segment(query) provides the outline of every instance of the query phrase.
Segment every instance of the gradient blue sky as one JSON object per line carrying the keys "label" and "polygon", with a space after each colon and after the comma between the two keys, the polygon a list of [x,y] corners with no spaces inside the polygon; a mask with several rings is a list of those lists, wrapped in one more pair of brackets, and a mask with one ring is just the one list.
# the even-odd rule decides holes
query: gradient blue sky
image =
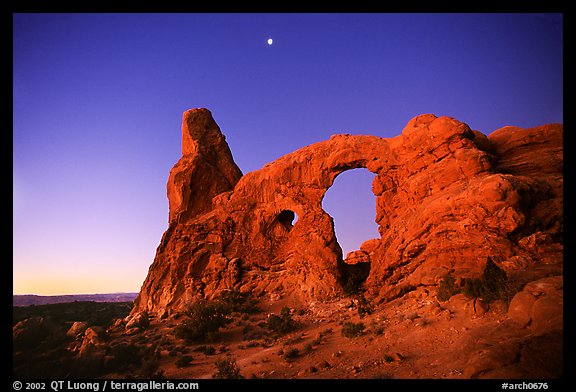
{"label": "gradient blue sky", "polygon": [[[167,226],[168,206],[165,187],[170,168],[180,158],[180,130],[182,111],[198,106],[210,109],[227,138],[237,164],[246,174],[285,154],[338,133],[371,134],[383,137],[395,137],[412,117],[424,113],[452,116],[487,134],[508,124],[524,127],[563,122],[563,17],[559,14],[15,14],[13,37],[13,293],[51,294],[138,291],[153,260],[158,242]],[[324,207],[335,218],[338,239],[346,251],[356,248],[362,241],[376,236],[374,198],[370,191],[371,174],[363,170],[341,174],[325,199]]]}

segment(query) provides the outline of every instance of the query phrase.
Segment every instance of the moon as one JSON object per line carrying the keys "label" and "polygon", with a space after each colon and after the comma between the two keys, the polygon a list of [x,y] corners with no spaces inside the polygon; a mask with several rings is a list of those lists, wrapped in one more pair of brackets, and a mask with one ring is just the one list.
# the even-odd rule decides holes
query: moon
{"label": "moon", "polygon": [[268,45],[272,45],[273,43],[273,39],[271,38],[270,37],[267,41]]}

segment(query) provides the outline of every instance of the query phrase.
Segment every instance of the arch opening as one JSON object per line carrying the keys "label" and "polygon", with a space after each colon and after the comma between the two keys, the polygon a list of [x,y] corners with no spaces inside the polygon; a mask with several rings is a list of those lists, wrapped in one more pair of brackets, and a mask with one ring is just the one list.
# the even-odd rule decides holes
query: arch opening
{"label": "arch opening", "polygon": [[322,201],[322,207],[334,220],[336,238],[342,250],[344,260],[350,252],[357,251],[366,240],[380,238],[376,221],[376,197],[372,191],[372,183],[376,175],[364,168],[348,170],[338,175],[335,179],[332,186],[327,190]]}
{"label": "arch opening", "polygon": [[283,210],[278,214],[277,219],[278,221],[286,230],[290,231],[294,225],[298,220],[298,216],[297,215],[294,211],[290,210]]}
{"label": "arch opening", "polygon": [[365,168],[346,170],[338,175],[334,180],[333,184],[326,192],[322,201],[322,208],[333,218],[335,235],[339,246],[342,251],[342,258],[340,265],[344,290],[349,293],[357,292],[369,275],[371,263],[369,246],[361,246],[371,239],[380,238],[376,221],[376,197],[372,191],[372,183],[376,175]]}

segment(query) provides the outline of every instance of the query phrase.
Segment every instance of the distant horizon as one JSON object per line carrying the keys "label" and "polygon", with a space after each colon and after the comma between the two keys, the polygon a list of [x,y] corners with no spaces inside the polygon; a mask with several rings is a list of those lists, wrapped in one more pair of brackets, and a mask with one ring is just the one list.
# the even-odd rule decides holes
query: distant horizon
{"label": "distant horizon", "polygon": [[35,294],[31,293],[25,294],[19,294],[13,293],[13,296],[38,296],[42,297],[65,296],[71,296],[94,295],[104,295],[127,294],[137,294],[140,292],[138,291],[123,291],[121,292],[109,292],[87,293],[80,293],[58,294]]}

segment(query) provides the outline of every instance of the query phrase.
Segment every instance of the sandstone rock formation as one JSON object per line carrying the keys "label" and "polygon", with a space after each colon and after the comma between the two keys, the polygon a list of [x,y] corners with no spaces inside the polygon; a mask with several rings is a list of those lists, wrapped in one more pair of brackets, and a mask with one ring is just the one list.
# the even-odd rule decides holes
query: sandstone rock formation
{"label": "sandstone rock formation", "polygon": [[67,336],[71,338],[75,338],[79,336],[84,334],[84,332],[88,329],[88,325],[86,323],[79,321],[75,321],[71,326],[66,333]]}
{"label": "sandstone rock formation", "polygon": [[[170,210],[169,226],[164,234],[133,311],[166,316],[179,311],[196,298],[213,297],[223,290],[234,288],[260,295],[289,296],[296,302],[323,301],[340,296],[346,283],[360,265],[368,272],[364,285],[370,298],[382,304],[419,286],[435,286],[448,271],[461,278],[479,276],[488,256],[511,276],[518,271],[532,270],[532,280],[562,274],[563,211],[562,206],[562,125],[554,124],[527,129],[504,127],[487,136],[452,118],[423,114],[411,120],[399,136],[387,139],[373,136],[334,135],[328,140],[305,147],[243,176],[234,162],[225,140],[208,109],[194,109],[183,113],[182,157],[171,171],[167,187]],[[321,208],[324,195],[339,173],[355,168],[365,168],[376,174],[372,189],[376,199],[376,219],[381,237],[367,242],[345,263],[334,232],[333,219]],[[527,317],[538,319],[528,299],[519,299],[523,307],[516,316],[524,324]]]}

